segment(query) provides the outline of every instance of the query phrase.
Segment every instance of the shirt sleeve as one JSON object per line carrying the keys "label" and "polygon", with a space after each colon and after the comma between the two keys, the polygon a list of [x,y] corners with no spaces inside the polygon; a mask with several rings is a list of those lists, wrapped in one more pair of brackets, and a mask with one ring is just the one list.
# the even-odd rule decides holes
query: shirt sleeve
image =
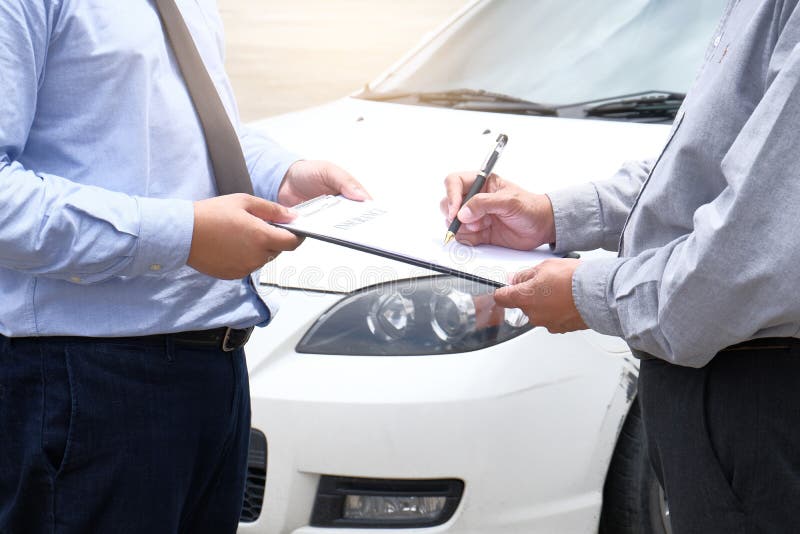
{"label": "shirt sleeve", "polygon": [[573,293],[577,307],[588,326],[603,333],[623,336],[632,348],[677,364],[698,367],[705,365],[720,349],[752,338],[758,330],[795,324],[800,316],[800,300],[794,297],[800,273],[800,247],[797,240],[797,208],[800,204],[800,185],[796,162],[800,144],[797,126],[800,122],[800,45],[796,34],[779,42],[772,56],[766,92],[720,164],[728,185],[717,198],[695,210],[693,231],[660,248],[648,250],[635,257],[584,262],[573,276]]}
{"label": "shirt sleeve", "polygon": [[185,264],[190,246],[193,227],[193,207],[191,202],[134,197],[96,187],[82,185],[65,178],[27,168],[20,163],[35,114],[39,84],[44,74],[47,45],[49,39],[50,3],[15,0],[0,4],[0,100],[0,267],[37,275],[84,283],[98,282],[113,276],[132,276],[172,270]]}
{"label": "shirt sleeve", "polygon": [[621,233],[628,215],[644,182],[649,175],[653,164],[653,160],[627,162],[613,177],[606,180],[582,184],[548,193],[553,208],[556,236],[554,251],[560,253],[578,250],[590,250],[601,248],[613,251],[617,250]]}
{"label": "shirt sleeve", "polygon": [[241,125],[239,136],[248,169],[250,173],[256,195],[276,203],[279,188],[289,167],[301,158],[281,146],[269,137],[249,125]]}

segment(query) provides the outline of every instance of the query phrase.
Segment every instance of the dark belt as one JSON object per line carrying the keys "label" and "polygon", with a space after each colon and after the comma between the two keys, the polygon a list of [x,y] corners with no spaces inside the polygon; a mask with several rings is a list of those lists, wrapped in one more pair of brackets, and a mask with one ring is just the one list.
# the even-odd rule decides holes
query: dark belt
{"label": "dark belt", "polygon": [[116,337],[49,336],[21,338],[11,338],[12,341],[34,341],[95,342],[146,344],[150,345],[163,344],[170,342],[179,345],[202,347],[215,347],[225,352],[231,352],[244,346],[250,337],[254,327],[242,329],[236,329],[224,327],[215,329],[140,336]]}
{"label": "dark belt", "polygon": [[[800,338],[788,337],[768,337],[766,338],[759,338],[746,341],[721,349],[717,354],[732,352],[738,352],[756,350],[783,350],[798,346],[800,346]],[[649,354],[632,348],[632,354],[637,358],[641,360],[646,360],[659,359]]]}
{"label": "dark belt", "polygon": [[753,350],[761,350],[768,349],[775,350],[788,349],[800,345],[800,339],[792,337],[770,337],[766,338],[760,338],[746,341],[724,348],[719,352],[735,352]]}

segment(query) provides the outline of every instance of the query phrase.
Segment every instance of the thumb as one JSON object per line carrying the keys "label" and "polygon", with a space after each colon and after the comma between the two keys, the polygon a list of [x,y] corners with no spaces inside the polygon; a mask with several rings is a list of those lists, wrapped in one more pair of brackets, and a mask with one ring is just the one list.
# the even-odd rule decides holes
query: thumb
{"label": "thumb", "polygon": [[495,215],[501,217],[508,217],[518,212],[520,207],[520,201],[518,198],[494,193],[482,193],[474,195],[461,209],[458,213],[458,219],[463,223],[468,223],[475,222],[488,215]]}
{"label": "thumb", "polygon": [[327,170],[330,182],[333,188],[347,198],[353,200],[362,201],[371,199],[371,197],[362,184],[346,171],[335,165],[331,164]]}
{"label": "thumb", "polygon": [[515,286],[505,286],[495,290],[494,299],[496,304],[504,308],[517,308],[521,306],[518,302],[519,289]]}
{"label": "thumb", "polygon": [[348,199],[360,201],[370,200],[372,198],[362,185],[354,179],[351,180],[342,184],[341,189],[341,193]]}
{"label": "thumb", "polygon": [[536,294],[536,283],[534,279],[530,279],[520,283],[516,283],[497,289],[494,294],[495,302],[500,306],[506,308],[522,308],[531,304],[531,300]]}
{"label": "thumb", "polygon": [[256,197],[250,197],[251,199],[245,208],[248,213],[265,221],[269,222],[288,223],[295,219],[297,215],[295,211],[279,204]]}

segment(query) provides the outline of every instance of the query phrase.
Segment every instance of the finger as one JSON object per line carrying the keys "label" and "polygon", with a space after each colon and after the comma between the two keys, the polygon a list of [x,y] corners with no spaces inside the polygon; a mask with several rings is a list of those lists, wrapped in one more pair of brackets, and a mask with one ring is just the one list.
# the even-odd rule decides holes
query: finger
{"label": "finger", "polygon": [[447,209],[445,213],[449,220],[453,220],[461,206],[466,191],[468,191],[475,179],[477,173],[471,171],[451,174],[446,178],[445,182]]}
{"label": "finger", "polygon": [[361,183],[357,180],[349,173],[343,169],[333,164],[328,164],[325,169],[328,176],[328,182],[334,191],[341,194],[347,198],[353,200],[361,201],[368,200],[372,198]]}
{"label": "finger", "polygon": [[[539,289],[539,285],[536,279],[536,267],[517,273],[528,278],[524,281],[520,282],[516,282],[516,276],[513,278],[511,284],[499,289],[495,292],[496,302],[501,306],[515,308],[524,308],[527,314],[532,305]],[[531,271],[534,271],[532,276]]]}
{"label": "finger", "polygon": [[452,220],[450,217],[449,202],[449,198],[445,197],[440,200],[439,207],[441,212],[445,217],[447,224],[449,224]]}
{"label": "finger", "polygon": [[521,207],[521,202],[518,197],[495,193],[480,193],[472,197],[472,198],[458,213],[458,218],[464,223],[474,222],[487,215],[496,215],[500,217],[508,217],[518,213]]}
{"label": "finger", "polygon": [[514,189],[518,189],[518,186],[494,173],[491,173],[487,179],[484,188],[485,192],[493,193],[498,191],[502,189],[506,189],[510,188]]}
{"label": "finger", "polygon": [[487,229],[492,225],[492,221],[490,217],[485,217],[476,222],[464,224],[463,222],[460,228],[468,232],[473,233],[481,232]]}
{"label": "finger", "polygon": [[464,231],[460,230],[456,235],[457,241],[471,246],[475,246],[486,243],[490,243],[491,235],[491,228],[486,228],[476,232]]}
{"label": "finger", "polygon": [[494,294],[494,298],[497,305],[506,308],[521,308],[524,303],[520,298],[519,286],[510,285],[497,289]]}
{"label": "finger", "polygon": [[463,236],[460,232],[455,236],[456,241],[462,244],[469,246],[476,246],[482,244],[479,237],[475,234],[463,234]]}
{"label": "finger", "polygon": [[269,225],[264,225],[262,236],[262,248],[268,251],[293,251],[300,245],[302,239],[289,231]]}
{"label": "finger", "polygon": [[535,266],[518,272],[512,277],[512,284],[520,284],[527,281],[535,279],[539,272],[539,266]]}
{"label": "finger", "polygon": [[293,210],[279,204],[256,197],[252,196],[247,199],[247,203],[245,208],[248,213],[264,221],[271,222],[288,223],[295,219],[297,215]]}

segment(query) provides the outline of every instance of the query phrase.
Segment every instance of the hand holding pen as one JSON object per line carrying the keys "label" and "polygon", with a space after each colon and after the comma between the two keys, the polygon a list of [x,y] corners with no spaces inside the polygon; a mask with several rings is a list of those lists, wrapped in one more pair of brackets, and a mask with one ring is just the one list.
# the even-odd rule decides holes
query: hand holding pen
{"label": "hand holding pen", "polygon": [[481,188],[474,186],[479,177],[473,172],[456,172],[449,175],[445,181],[446,195],[441,201],[440,208],[448,221],[460,221],[459,225],[453,226],[458,232],[457,238],[459,242],[472,246],[490,244],[520,250],[533,250],[541,245],[556,242],[552,205],[548,196],[531,192],[495,174],[487,173],[481,181]]}
{"label": "hand holding pen", "polygon": [[[480,192],[484,185],[486,180],[491,174],[493,168],[508,141],[508,137],[504,134],[500,134],[497,139],[496,144],[492,151],[487,157],[467,194],[464,198],[461,206],[467,203],[474,196]],[[449,227],[444,242],[446,246],[455,236],[461,226],[461,222],[456,215]]]}

